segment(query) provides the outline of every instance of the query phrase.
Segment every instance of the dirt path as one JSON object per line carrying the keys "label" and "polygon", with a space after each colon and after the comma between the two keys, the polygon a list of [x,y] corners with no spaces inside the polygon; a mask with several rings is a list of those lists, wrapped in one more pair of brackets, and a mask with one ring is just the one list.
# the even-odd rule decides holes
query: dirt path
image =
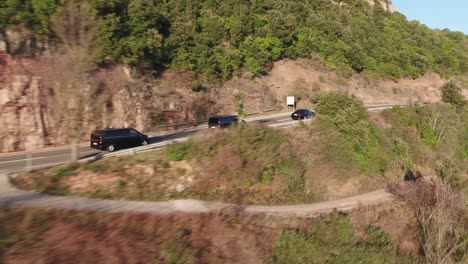
{"label": "dirt path", "polygon": [[118,200],[106,200],[66,196],[59,196],[20,190],[10,184],[8,176],[6,172],[0,172],[0,205],[5,206],[16,206],[34,208],[74,210],[95,211],[111,213],[123,212],[138,213],[167,214],[178,212],[195,213],[205,213],[223,210],[233,210],[238,213],[261,214],[279,216],[314,217],[322,213],[327,213],[335,210],[346,211],[362,206],[373,205],[393,200],[392,195],[387,192],[383,189],[368,193],[343,199],[312,204],[276,206],[238,205],[213,202],[208,202],[196,200],[175,200],[164,202],[136,201]]}

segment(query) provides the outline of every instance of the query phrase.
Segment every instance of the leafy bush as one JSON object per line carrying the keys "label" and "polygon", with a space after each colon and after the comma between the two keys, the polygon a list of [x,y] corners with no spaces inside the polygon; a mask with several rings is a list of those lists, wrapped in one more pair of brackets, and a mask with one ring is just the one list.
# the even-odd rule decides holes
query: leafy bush
{"label": "leafy bush", "polygon": [[[354,121],[358,121],[367,119],[368,115],[367,110],[364,106],[361,101],[354,96],[350,96],[345,93],[341,92],[329,92],[320,94],[312,98],[312,103],[316,104],[316,109],[319,114],[327,115],[334,118],[340,115],[352,114]],[[351,113],[347,113],[343,111],[350,110],[353,112]]]}
{"label": "leafy bush", "polygon": [[348,217],[338,213],[334,213],[327,217],[323,217],[316,220],[305,230],[284,230],[281,235],[273,251],[270,263],[411,263],[412,259],[396,254],[392,243],[388,235],[382,230],[376,227],[368,227],[364,243],[359,243],[349,223]]}
{"label": "leafy bush", "polygon": [[450,81],[444,85],[441,90],[442,90],[442,101],[448,103],[452,104],[458,107],[462,107],[466,105],[466,100],[462,94],[462,92],[461,94],[462,89],[458,84],[453,81]]}
{"label": "leafy bush", "polygon": [[194,92],[199,92],[205,90],[205,87],[200,83],[202,82],[197,81],[193,81],[191,86],[191,90]]}
{"label": "leafy bush", "polygon": [[282,172],[284,188],[287,195],[287,200],[292,203],[297,203],[306,200],[307,196],[306,186],[305,181],[304,175],[305,169],[304,165],[301,161],[297,159],[292,157],[291,159],[281,162],[279,166],[281,172]]}
{"label": "leafy bush", "polygon": [[68,176],[75,172],[80,166],[80,164],[74,163],[72,164],[70,164],[64,167],[57,168],[53,173],[53,175],[57,177]]}
{"label": "leafy bush", "polygon": [[394,153],[402,158],[407,166],[413,163],[417,163],[421,165],[431,166],[443,181],[456,189],[468,189],[468,179],[463,176],[467,168],[467,154],[468,116],[465,111],[452,105],[444,103],[437,103],[423,106],[414,106],[406,109],[398,107],[383,112],[383,115],[392,126],[392,135],[394,138]]}
{"label": "leafy bush", "polygon": [[187,157],[192,146],[192,142],[184,142],[180,143],[176,142],[171,144],[166,147],[167,155],[168,160],[173,161],[178,161],[182,160]]}
{"label": "leafy bush", "polygon": [[240,153],[246,156],[250,161],[257,160],[261,160],[265,162],[266,167],[270,167],[275,165],[276,161],[281,158],[278,154],[282,144],[286,143],[286,137],[278,131],[272,128],[265,126],[237,126],[228,132],[224,141],[226,144],[230,144],[236,147]]}
{"label": "leafy bush", "polygon": [[187,263],[194,263],[194,253],[191,247],[188,234],[184,231],[181,231],[174,236],[169,240],[164,243],[163,248],[163,254],[165,257],[167,263],[176,263],[180,264]]}
{"label": "leafy bush", "polygon": [[383,174],[386,170],[390,159],[391,143],[379,129],[369,121],[369,116],[367,111],[360,100],[353,96],[349,96],[340,92],[330,92],[321,94],[311,100],[316,104],[317,111],[319,114],[319,122],[317,122],[317,132],[324,135],[322,148],[325,153],[329,153],[328,158],[341,168],[349,167],[351,161],[349,156],[353,156],[361,170],[370,173],[379,173]]}

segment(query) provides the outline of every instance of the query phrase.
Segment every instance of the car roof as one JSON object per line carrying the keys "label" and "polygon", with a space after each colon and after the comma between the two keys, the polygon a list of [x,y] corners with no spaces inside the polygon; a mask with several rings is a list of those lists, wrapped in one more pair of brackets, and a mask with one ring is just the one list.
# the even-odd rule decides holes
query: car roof
{"label": "car roof", "polygon": [[239,116],[235,115],[225,115],[221,116],[213,116],[209,118],[232,118],[236,117],[236,118]]}
{"label": "car roof", "polygon": [[102,129],[94,130],[93,133],[103,133],[112,131],[127,130],[131,130],[129,129],[135,130],[132,128],[105,128],[107,129]]}

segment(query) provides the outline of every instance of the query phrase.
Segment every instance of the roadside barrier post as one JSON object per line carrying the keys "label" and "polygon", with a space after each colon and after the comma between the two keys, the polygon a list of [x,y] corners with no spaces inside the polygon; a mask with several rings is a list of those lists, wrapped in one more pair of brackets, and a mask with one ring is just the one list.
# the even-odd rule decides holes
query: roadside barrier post
{"label": "roadside barrier post", "polygon": [[26,168],[27,172],[30,172],[32,169],[32,155],[31,144],[28,140],[26,143],[27,158],[26,156]]}

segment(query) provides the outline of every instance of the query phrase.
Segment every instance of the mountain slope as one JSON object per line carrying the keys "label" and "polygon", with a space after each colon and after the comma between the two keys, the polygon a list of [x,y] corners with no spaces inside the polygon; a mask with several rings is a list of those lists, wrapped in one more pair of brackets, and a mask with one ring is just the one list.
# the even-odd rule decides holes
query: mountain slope
{"label": "mountain slope", "polygon": [[[198,0],[194,1],[184,0],[161,1],[137,0],[130,1],[118,0],[104,1],[90,0],[92,10],[100,21],[98,39],[99,52],[96,59],[101,66],[122,62],[146,69],[159,70],[166,68],[191,70],[203,77],[226,80],[238,75],[245,69],[254,75],[267,74],[272,62],[287,58],[308,58],[315,53],[320,55],[331,68],[349,68],[357,72],[365,72],[395,79],[420,76],[431,70],[447,76],[466,72],[468,68],[468,37],[458,32],[432,30],[416,22],[408,20],[394,9],[391,1],[335,0],[310,0],[306,1],[270,0],[241,1],[237,0],[215,1]],[[34,5],[37,1],[28,0],[29,5],[11,6],[10,1],[1,0],[0,4],[1,26],[23,24],[41,33],[53,34],[51,18],[60,4],[54,0],[46,7]]]}

